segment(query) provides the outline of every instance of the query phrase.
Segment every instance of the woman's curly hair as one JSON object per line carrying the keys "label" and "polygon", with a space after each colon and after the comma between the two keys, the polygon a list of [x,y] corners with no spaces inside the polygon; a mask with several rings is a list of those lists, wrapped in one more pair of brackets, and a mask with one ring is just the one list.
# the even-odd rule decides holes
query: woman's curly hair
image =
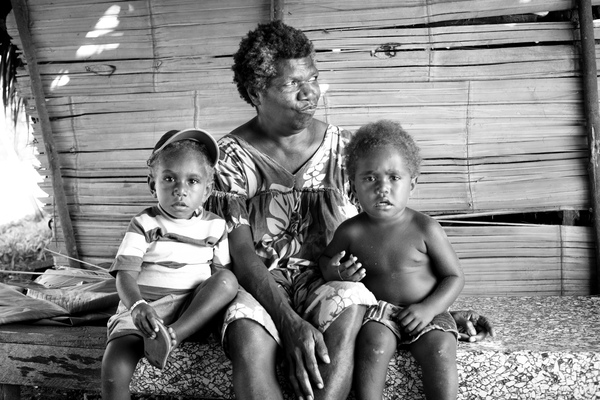
{"label": "woman's curly hair", "polygon": [[234,74],[234,82],[242,99],[253,105],[248,92],[249,88],[261,92],[266,90],[271,79],[277,75],[276,63],[281,60],[314,57],[314,47],[312,43],[303,32],[279,21],[274,21],[259,25],[255,30],[251,31],[241,40],[238,51],[234,55],[234,63],[232,67]]}
{"label": "woman's curly hair", "polygon": [[354,181],[358,161],[375,148],[384,147],[388,148],[392,147],[398,150],[406,162],[412,178],[417,177],[420,172],[421,157],[419,148],[412,137],[401,127],[400,123],[390,120],[380,120],[376,122],[369,123],[359,128],[350,140],[345,149],[345,163],[348,176],[350,180]]}

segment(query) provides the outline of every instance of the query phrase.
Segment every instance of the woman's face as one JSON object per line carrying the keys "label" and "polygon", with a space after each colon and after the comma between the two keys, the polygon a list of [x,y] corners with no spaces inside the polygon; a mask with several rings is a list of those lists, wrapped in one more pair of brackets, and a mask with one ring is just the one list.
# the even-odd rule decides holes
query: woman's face
{"label": "woman's face", "polygon": [[277,65],[277,76],[272,79],[266,91],[257,93],[252,98],[258,112],[259,120],[264,123],[273,124],[273,126],[288,127],[292,130],[302,130],[306,128],[314,116],[320,96],[320,90],[318,82],[318,71],[311,57],[283,60],[279,61]]}

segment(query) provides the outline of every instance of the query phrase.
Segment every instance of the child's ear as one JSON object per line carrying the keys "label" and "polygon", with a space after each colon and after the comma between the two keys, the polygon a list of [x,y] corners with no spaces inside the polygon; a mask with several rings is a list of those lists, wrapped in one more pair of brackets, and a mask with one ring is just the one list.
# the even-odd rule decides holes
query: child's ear
{"label": "child's ear", "polygon": [[418,177],[413,177],[415,178],[411,178],[410,191],[411,196],[413,192],[416,187],[418,179]]}
{"label": "child's ear", "polygon": [[202,203],[205,203],[208,199],[212,193],[214,189],[214,181],[207,185]]}
{"label": "child's ear", "polygon": [[356,192],[355,183],[353,179],[350,179],[349,182],[350,186],[350,190],[355,196],[356,194]]}
{"label": "child's ear", "polygon": [[149,174],[147,177],[147,181],[150,191],[150,192],[155,199],[156,197],[155,181],[153,177],[153,176]]}

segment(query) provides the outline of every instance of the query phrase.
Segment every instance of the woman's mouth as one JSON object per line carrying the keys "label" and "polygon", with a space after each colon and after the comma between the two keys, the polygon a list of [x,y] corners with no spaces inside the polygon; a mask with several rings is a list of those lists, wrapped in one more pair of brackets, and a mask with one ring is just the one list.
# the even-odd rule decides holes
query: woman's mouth
{"label": "woman's mouth", "polygon": [[311,105],[313,104],[302,107],[299,111],[303,113],[312,113],[316,111],[317,107],[316,105]]}

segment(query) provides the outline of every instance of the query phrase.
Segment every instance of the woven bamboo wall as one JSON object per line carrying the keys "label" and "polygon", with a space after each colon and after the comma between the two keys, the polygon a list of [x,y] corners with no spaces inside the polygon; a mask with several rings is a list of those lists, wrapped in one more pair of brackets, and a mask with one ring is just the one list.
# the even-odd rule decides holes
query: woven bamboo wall
{"label": "woven bamboo wall", "polygon": [[[316,1],[285,1],[284,21],[305,31],[315,43],[323,93],[318,117],[351,130],[366,122],[382,118],[398,119],[418,140],[424,155],[423,171],[412,207],[447,219],[454,215],[491,214],[588,209],[587,144],[584,123],[577,27],[570,21],[551,22],[531,13],[571,10],[574,1],[463,0],[411,1],[320,0]],[[269,21],[271,3],[267,0],[146,0],[142,1],[28,0],[31,28],[42,76],[80,255],[90,263],[109,262],[114,255],[130,217],[152,201],[146,185],[145,161],[155,141],[167,130],[196,126],[206,128],[219,137],[253,116],[254,110],[239,98],[229,69],[240,39],[259,22]],[[593,232],[585,226],[483,224],[447,224],[448,232],[460,256],[468,279],[464,294],[589,294],[595,268]],[[18,75],[19,92],[26,98],[32,97],[27,69]],[[14,19],[10,15],[7,24],[16,44],[20,45]],[[498,23],[502,16],[523,16],[506,24]],[[36,139],[42,141],[40,127],[36,126]],[[37,116],[32,100],[28,113]],[[50,181],[42,188],[52,195]],[[60,229],[55,245],[62,247]]]}

